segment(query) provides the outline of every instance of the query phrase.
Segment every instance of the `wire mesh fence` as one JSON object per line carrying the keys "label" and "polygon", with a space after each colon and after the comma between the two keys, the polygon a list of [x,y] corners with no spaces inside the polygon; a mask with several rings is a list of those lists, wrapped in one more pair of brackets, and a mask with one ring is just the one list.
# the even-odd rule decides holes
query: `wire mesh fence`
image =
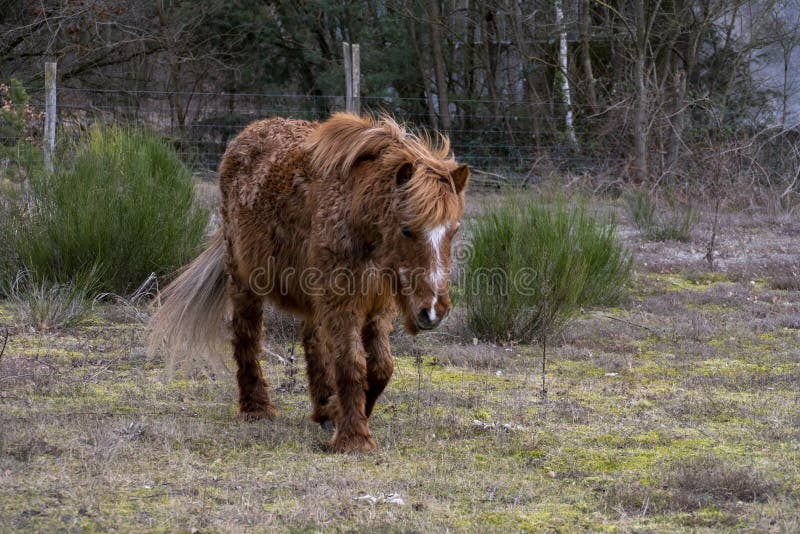
{"label": "wire mesh fence", "polygon": [[[216,169],[227,144],[243,127],[254,120],[277,116],[319,121],[345,108],[345,97],[308,95],[94,89],[59,87],[57,98],[59,139],[75,137],[95,122],[100,121],[147,127],[155,130],[171,142],[194,171],[212,171]],[[452,124],[447,132],[455,155],[475,169],[525,179],[545,169],[587,169],[608,168],[625,161],[624,138],[614,132],[605,132],[591,117],[580,118],[575,122],[581,138],[588,142],[578,150],[558,127],[546,123],[545,117],[552,115],[549,103],[457,99],[450,102]],[[425,98],[361,97],[362,112],[376,114],[387,114],[416,128],[437,131],[442,129]],[[40,141],[44,93],[30,93],[30,115],[26,132],[0,132],[0,144],[13,147],[22,136],[37,145]]]}
{"label": "wire mesh fence", "polygon": [[[577,113],[574,126],[578,144],[572,143],[563,123],[553,118],[559,116],[558,104],[517,100],[453,99],[450,103],[451,127],[447,130],[455,157],[471,165],[477,176],[502,181],[533,183],[553,172],[594,175],[610,181],[627,177],[633,152],[629,109],[622,107],[599,116]],[[214,175],[228,142],[253,120],[277,116],[319,121],[345,108],[345,96],[206,92],[182,92],[129,89],[91,89],[66,86],[57,88],[57,130],[60,146],[68,148],[70,139],[77,140],[93,123],[102,122],[150,128],[166,138],[193,172]],[[667,165],[663,131],[652,131],[649,149],[650,173],[655,184],[678,186],[727,188],[748,185],[765,186],[783,201],[799,190],[800,140],[793,129],[771,129],[727,135],[684,136],[677,164]],[[44,135],[44,90],[14,96],[15,89],[1,86],[0,97],[0,176],[14,179],[33,166],[42,165],[42,143]],[[430,131],[442,131],[435,104],[425,98],[361,97],[361,108],[364,113],[387,114],[412,126]]]}

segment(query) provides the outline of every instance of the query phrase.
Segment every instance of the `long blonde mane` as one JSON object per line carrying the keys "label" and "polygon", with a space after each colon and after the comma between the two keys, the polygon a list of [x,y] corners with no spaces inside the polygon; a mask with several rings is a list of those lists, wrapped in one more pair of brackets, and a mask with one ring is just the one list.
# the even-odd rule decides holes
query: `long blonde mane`
{"label": "long blonde mane", "polygon": [[412,163],[414,171],[409,180],[403,185],[404,199],[400,207],[406,224],[415,229],[430,228],[459,218],[463,200],[455,193],[450,173],[458,166],[451,152],[449,138],[441,134],[436,135],[436,142],[428,132],[412,133],[389,116],[373,117],[361,117],[347,113],[336,113],[316,128],[310,135],[304,146],[310,155],[310,165],[314,173],[320,176],[347,176],[360,158],[371,156],[381,161],[380,176],[393,176],[404,163]]}

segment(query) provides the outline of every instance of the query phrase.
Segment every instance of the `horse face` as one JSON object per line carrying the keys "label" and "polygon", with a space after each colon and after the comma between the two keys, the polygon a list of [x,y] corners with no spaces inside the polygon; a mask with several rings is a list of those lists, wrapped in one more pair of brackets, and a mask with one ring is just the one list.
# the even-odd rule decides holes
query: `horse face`
{"label": "horse face", "polygon": [[405,318],[405,329],[414,335],[421,330],[434,329],[449,313],[452,306],[448,290],[451,260],[451,243],[460,223],[455,222],[442,224],[420,231],[414,231],[406,227],[400,227],[397,248],[400,257],[398,271],[400,286],[399,299]]}

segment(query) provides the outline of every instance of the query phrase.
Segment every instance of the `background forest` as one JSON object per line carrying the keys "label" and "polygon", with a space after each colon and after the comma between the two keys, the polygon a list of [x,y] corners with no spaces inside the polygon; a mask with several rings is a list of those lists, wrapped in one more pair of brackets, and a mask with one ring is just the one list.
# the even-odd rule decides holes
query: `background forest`
{"label": "background forest", "polygon": [[307,1],[205,0],[185,2],[167,0],[119,2],[104,0],[46,1],[4,0],[0,5],[0,80],[19,79],[37,103],[45,60],[58,61],[60,117],[79,125],[99,116],[145,122],[169,135],[193,164],[214,168],[228,138],[253,117],[275,114],[318,118],[343,107],[342,41],[361,43],[362,109],[387,112],[413,123],[449,132],[458,155],[479,169],[533,181],[554,170],[641,183],[729,187],[735,183],[766,186],[771,203],[786,204],[796,190],[798,106],[794,76],[800,24],[797,0],[501,0]]}

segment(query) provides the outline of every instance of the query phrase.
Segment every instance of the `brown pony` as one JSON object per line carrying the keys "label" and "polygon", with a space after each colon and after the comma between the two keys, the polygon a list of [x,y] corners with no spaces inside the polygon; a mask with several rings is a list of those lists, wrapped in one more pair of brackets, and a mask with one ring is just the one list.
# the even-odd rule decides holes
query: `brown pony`
{"label": "brown pony", "polygon": [[275,118],[252,123],[229,145],[220,166],[223,226],[206,249],[163,292],[164,303],[151,319],[150,353],[165,343],[170,364],[220,351],[207,350],[224,337],[227,314],[237,372],[240,416],[246,419],[272,418],[277,414],[259,363],[262,347],[264,298],[302,318],[302,334],[313,412],[310,419],[327,426],[334,422],[335,432],[329,448],[336,451],[369,451],[376,447],[367,422],[394,369],[388,338],[399,309],[403,313],[405,329],[412,334],[436,327],[451,309],[448,287],[451,241],[459,225],[470,170],[453,159],[445,136],[436,146],[429,137],[412,134],[390,118],[375,119],[340,113],[321,123]]}

